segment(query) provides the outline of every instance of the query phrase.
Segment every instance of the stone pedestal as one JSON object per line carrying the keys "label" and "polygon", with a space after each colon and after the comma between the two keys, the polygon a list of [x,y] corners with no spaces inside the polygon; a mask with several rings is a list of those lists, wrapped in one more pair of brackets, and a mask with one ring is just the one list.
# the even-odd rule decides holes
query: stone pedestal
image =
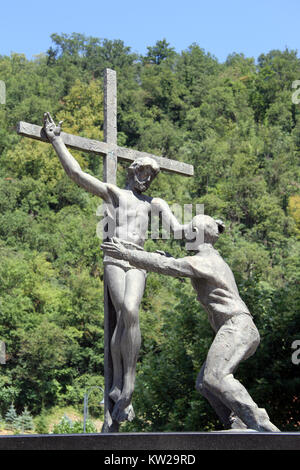
{"label": "stone pedestal", "polygon": [[96,434],[30,435],[6,436],[0,436],[0,450],[97,450],[106,451],[105,455],[112,451],[150,451],[154,453],[158,451],[189,451],[210,450],[300,450],[300,433],[284,433],[228,432],[224,433],[220,432],[198,433],[192,432],[190,433],[118,433]]}

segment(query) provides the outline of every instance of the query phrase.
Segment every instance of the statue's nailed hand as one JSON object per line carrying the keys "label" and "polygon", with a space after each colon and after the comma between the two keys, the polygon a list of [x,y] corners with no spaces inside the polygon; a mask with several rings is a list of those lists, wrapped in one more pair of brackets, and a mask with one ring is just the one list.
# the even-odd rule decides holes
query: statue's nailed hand
{"label": "statue's nailed hand", "polygon": [[56,137],[60,136],[63,121],[59,122],[58,126],[57,127],[49,112],[45,112],[47,113],[44,113],[44,124],[43,128],[48,139],[51,143]]}
{"label": "statue's nailed hand", "polygon": [[128,250],[125,247],[117,238],[112,238],[112,241],[108,242],[104,242],[101,246],[102,250],[104,250],[106,254],[115,258],[120,259],[124,259]]}

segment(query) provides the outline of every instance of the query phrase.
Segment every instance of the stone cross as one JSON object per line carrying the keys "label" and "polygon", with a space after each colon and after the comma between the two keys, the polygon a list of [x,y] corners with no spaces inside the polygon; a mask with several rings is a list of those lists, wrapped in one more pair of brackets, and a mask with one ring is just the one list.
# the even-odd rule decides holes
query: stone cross
{"label": "stone cross", "polygon": [[[179,161],[173,160],[143,152],[118,146],[117,143],[117,91],[116,72],[110,69],[106,69],[104,75],[104,140],[103,142],[74,135],[62,132],[60,134],[66,146],[75,149],[101,155],[103,159],[103,181],[112,184],[116,184],[117,164],[118,160],[133,162],[136,158],[147,157],[152,158],[158,162],[160,169],[186,176],[193,176],[193,166]],[[112,421],[111,414],[113,404],[108,395],[112,384],[112,362],[110,352],[110,341],[115,327],[116,315],[114,309],[108,290],[106,280],[104,275],[104,334],[105,338],[104,345],[104,364],[105,386],[105,420],[102,432],[117,432],[119,427],[119,423]],[[23,136],[49,143],[42,127],[24,122],[19,122],[17,128],[17,133]]]}

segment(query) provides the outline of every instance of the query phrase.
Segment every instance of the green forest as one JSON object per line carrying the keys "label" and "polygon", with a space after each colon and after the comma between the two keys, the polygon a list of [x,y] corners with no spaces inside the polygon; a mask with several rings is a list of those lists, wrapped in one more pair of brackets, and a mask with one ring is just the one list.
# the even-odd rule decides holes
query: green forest
{"label": "green forest", "polygon": [[[205,213],[223,220],[227,229],[215,246],[233,270],[241,296],[251,312],[261,336],[261,343],[255,355],[240,366],[236,374],[260,407],[265,407],[273,423],[283,431],[300,431],[300,364],[292,361],[293,343],[300,338],[300,257],[300,104],[293,103],[293,82],[300,79],[300,60],[295,50],[272,50],[254,58],[233,52],[223,64],[195,43],[179,54],[164,38],[149,48],[144,56],[136,54],[120,40],[101,39],[75,34],[52,34],[49,50],[29,60],[20,52],[0,57],[0,79],[6,84],[6,103],[0,106],[0,340],[6,344],[6,364],[0,365],[0,415],[4,416],[13,405],[19,414],[25,409],[36,417],[58,405],[82,408],[85,390],[93,386],[104,387],[103,272],[103,255],[96,232],[98,221],[97,208],[102,201],[80,188],[67,177],[51,145],[18,136],[15,126],[19,120],[42,125],[44,112],[49,111],[57,123],[62,119],[65,132],[99,140],[103,140],[103,71],[108,67],[116,70],[118,82],[118,144],[192,164],[196,175],[191,178],[161,172],[148,191],[149,195],[162,197],[170,204],[204,204]],[[209,404],[195,389],[195,381],[213,338],[213,332],[188,279],[177,279],[150,273],[140,312],[142,342],[133,403],[137,419],[121,426],[122,431],[206,431],[223,428]],[[183,242],[148,238],[146,250],[165,250],[177,257],[186,255]],[[102,179],[102,158],[91,154],[71,151],[83,169]],[[126,164],[118,163],[118,185],[125,185]],[[91,402],[90,413],[100,413],[95,401]]]}

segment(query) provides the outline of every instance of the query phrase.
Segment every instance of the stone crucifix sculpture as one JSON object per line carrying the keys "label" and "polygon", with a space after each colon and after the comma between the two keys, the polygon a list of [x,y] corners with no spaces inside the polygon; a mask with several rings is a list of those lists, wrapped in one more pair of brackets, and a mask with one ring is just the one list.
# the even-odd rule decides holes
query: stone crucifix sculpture
{"label": "stone crucifix sculpture", "polygon": [[[117,212],[116,225],[114,235],[124,237],[124,228],[126,233],[125,240],[137,247],[142,247],[147,236],[148,216],[153,209],[162,214],[165,222],[174,232],[181,231],[183,227],[177,221],[166,202],[158,198],[152,198],[143,194],[159,171],[163,170],[187,176],[193,176],[193,166],[185,163],[117,146],[117,105],[116,72],[106,68],[104,79],[104,142],[89,139],[61,132],[61,122],[57,127],[49,113],[45,113],[43,127],[23,122],[18,123],[17,131],[20,135],[46,142],[51,142],[68,176],[79,185],[88,191],[100,197],[106,204]],[[134,414],[131,402],[134,387],[136,363],[140,347],[140,334],[138,313],[145,286],[145,271],[133,267],[128,263],[105,257],[104,262],[104,305],[105,317],[104,321],[105,339],[104,353],[105,393],[105,420],[102,432],[118,432],[120,422],[133,419]],[[101,155],[104,160],[103,182],[82,171],[78,163],[69,152],[67,147]],[[116,186],[117,159],[133,162],[129,168],[126,188],[122,189]],[[125,207],[126,213],[121,213]]]}

